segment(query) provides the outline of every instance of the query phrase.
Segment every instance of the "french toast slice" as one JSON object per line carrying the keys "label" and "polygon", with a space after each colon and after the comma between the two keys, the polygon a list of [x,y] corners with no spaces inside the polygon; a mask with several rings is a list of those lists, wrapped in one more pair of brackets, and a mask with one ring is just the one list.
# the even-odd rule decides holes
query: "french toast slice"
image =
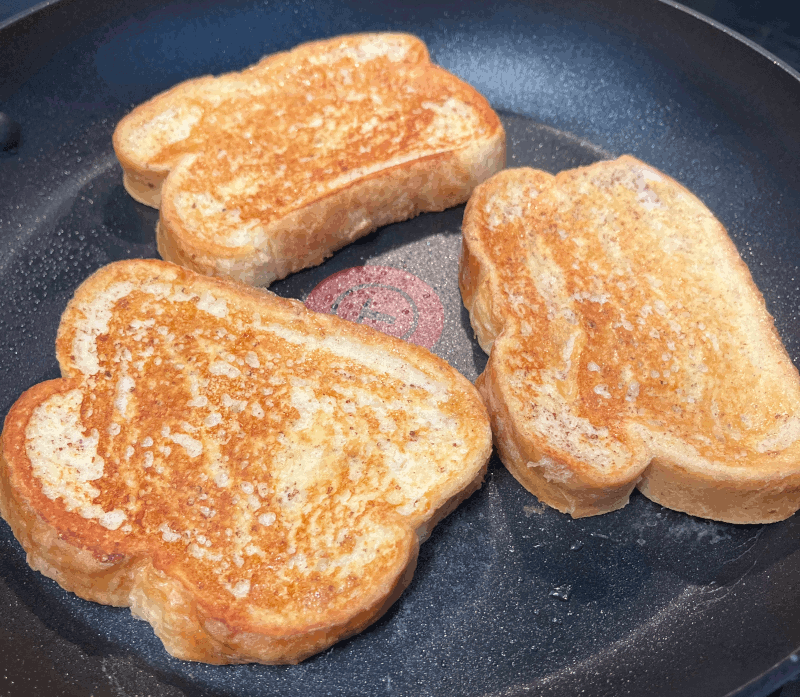
{"label": "french toast slice", "polygon": [[137,260],[112,263],[84,281],[65,311],[58,331],[57,354],[63,377],[33,386],[12,406],[4,425],[0,471],[0,511],[27,553],[29,565],[85,599],[125,607],[152,624],[168,651],[178,658],[215,663],[295,663],[372,624],[397,599],[413,575],[419,546],[436,523],[480,486],[491,450],[491,430],[482,400],[470,381],[425,349],[332,316],[307,311],[302,304],[226,280],[202,276],[166,262]]}
{"label": "french toast slice", "polygon": [[575,517],[599,514],[625,506],[634,486],[655,502],[693,515],[733,523],[768,523],[789,517],[800,507],[800,379],[778,336],[758,289],[722,225],[694,195],[665,175],[630,156],[552,175],[532,169],[505,170],[476,189],[465,211],[459,286],[480,344],[491,356],[477,384],[489,410],[496,444],[502,461],[522,485],[544,502]]}
{"label": "french toast slice", "polygon": [[320,263],[340,247],[388,223],[404,220],[425,211],[439,211],[466,201],[474,186],[505,166],[505,133],[498,117],[478,91],[431,62],[424,42],[407,34],[379,33],[346,36],[303,44],[290,51],[271,55],[242,72],[189,80],[137,107],[119,123],[112,138],[128,192],[138,201],[161,209],[156,236],[161,257],[208,275],[228,276],[249,284],[264,286],[297,270]]}

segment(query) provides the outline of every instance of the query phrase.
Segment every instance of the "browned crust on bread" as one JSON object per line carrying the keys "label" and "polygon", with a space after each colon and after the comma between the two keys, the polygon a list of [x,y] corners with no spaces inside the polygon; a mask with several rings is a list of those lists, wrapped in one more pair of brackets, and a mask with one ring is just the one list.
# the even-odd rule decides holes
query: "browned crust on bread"
{"label": "browned crust on bread", "polygon": [[637,488],[647,497],[659,504],[705,518],[738,524],[769,523],[783,520],[793,515],[800,506],[800,476],[794,475],[772,477],[766,481],[754,478],[730,481],[705,476],[701,473],[684,470],[671,462],[653,458],[637,484]]}
{"label": "browned crust on bread", "polygon": [[501,461],[517,480],[540,500],[550,506],[575,518],[606,513],[624,507],[636,483],[629,481],[615,482],[591,477],[591,472],[577,471],[567,482],[554,480],[544,469],[528,467],[528,462],[540,462],[545,452],[537,448],[536,441],[523,432],[514,431],[510,408],[502,398],[502,391],[493,386],[494,366],[489,364],[475,383],[489,410],[494,442]]}
{"label": "browned crust on bread", "polygon": [[139,202],[154,208],[159,208],[161,204],[161,190],[166,174],[141,174],[129,169],[123,173],[123,183],[124,187],[131,197]]}
{"label": "browned crust on bread", "polygon": [[[466,201],[475,186],[505,165],[505,136],[500,120],[479,92],[430,61],[426,48],[420,40],[405,34],[368,34],[348,36],[302,45],[292,51],[268,57],[246,71],[215,78],[205,77],[183,83],[141,105],[121,121],[114,133],[114,147],[123,168],[125,187],[136,200],[161,209],[157,235],[161,257],[208,275],[229,276],[252,285],[264,286],[304,267],[319,264],[339,248],[387,223],[405,220],[422,212],[439,211]],[[203,120],[211,108],[204,95],[215,92],[216,80],[245,88],[250,81],[257,85],[286,84],[287,95],[267,92],[266,105],[280,114],[297,112],[296,119],[310,118],[324,140],[328,120],[346,135],[339,150],[305,150],[287,134],[281,143],[288,152],[277,157],[266,152],[258,177],[251,173],[245,185],[251,192],[244,197],[227,181],[233,176],[219,170],[229,158],[251,157],[236,139],[221,140]],[[312,70],[303,61],[318,60],[344,47],[353,51],[380,41],[403,47],[404,57],[377,67],[354,64],[357,71],[374,71],[352,98],[356,100],[339,116],[329,116],[323,107],[307,115],[292,101],[304,74],[294,74],[299,70]],[[166,114],[177,124],[199,118],[201,126],[186,126],[185,137],[153,153],[139,151],[137,134]],[[194,219],[185,200],[200,193],[212,195],[241,218]],[[307,97],[325,100],[335,93],[337,104],[352,97],[345,93],[349,78],[340,77],[338,64],[328,70],[327,81],[314,82]],[[388,99],[407,100],[375,127],[373,110],[362,103],[372,89],[379,104]],[[436,109],[443,112],[441,130],[425,135],[436,123]],[[354,140],[348,129],[363,124],[363,137]],[[259,234],[236,232],[255,223]],[[348,74],[353,66],[344,58],[341,71]],[[459,108],[472,114],[462,124]],[[227,102],[213,107],[219,114]],[[210,159],[219,149],[221,161]],[[263,135],[270,129],[252,127]],[[277,128],[278,116],[269,122]],[[205,139],[199,134],[210,128]]]}
{"label": "browned crust on bread", "polygon": [[116,606],[127,605],[126,601],[139,565],[128,556],[120,555],[113,550],[113,542],[106,536],[98,540],[96,544],[81,544],[58,511],[54,511],[40,489],[24,469],[11,465],[25,458],[24,430],[32,410],[38,403],[52,394],[76,386],[74,381],[52,380],[37,385],[24,393],[12,407],[6,418],[2,438],[2,454],[0,458],[0,512],[27,553],[28,564],[34,569],[56,580],[61,586],[85,599]]}
{"label": "browned crust on bread", "polygon": [[[413,574],[420,545],[434,525],[481,485],[491,448],[489,426],[482,400],[468,381],[426,350],[354,324],[307,311],[302,304],[226,280],[203,277],[165,262],[139,260],[112,264],[88,279],[78,290],[61,319],[56,350],[64,378],[40,384],[25,392],[9,411],[3,432],[0,468],[0,511],[27,553],[30,565],[81,597],[103,603],[130,607],[134,613],[150,622],[170,653],[180,658],[215,663],[295,663],[359,631],[380,617],[405,589]],[[441,471],[416,501],[395,500],[402,510],[384,501],[387,482],[385,473],[373,483],[380,487],[363,502],[374,530],[387,530],[375,544],[386,545],[380,556],[364,556],[364,564],[347,559],[360,549],[344,541],[340,557],[323,556],[334,564],[326,582],[325,570],[307,575],[290,571],[281,535],[290,534],[302,553],[312,560],[318,533],[290,527],[291,515],[279,506],[283,490],[276,482],[258,493],[261,510],[278,511],[266,533],[254,523],[235,524],[251,504],[237,499],[255,488],[249,481],[280,481],[279,460],[254,462],[248,450],[238,450],[248,474],[229,469],[231,480],[204,485],[215,511],[210,519],[198,515],[195,502],[184,497],[195,490],[194,478],[214,464],[195,455],[187,460],[177,439],[172,440],[174,452],[154,462],[166,472],[159,477],[135,464],[143,453],[156,451],[172,436],[160,438],[150,422],[192,435],[207,449],[226,446],[241,448],[236,439],[216,442],[212,434],[197,431],[194,411],[175,411],[182,385],[165,367],[174,356],[166,347],[156,354],[162,367],[140,372],[130,394],[135,406],[119,406],[120,375],[133,375],[133,365],[160,334],[146,318],[159,316],[181,345],[189,340],[191,327],[198,328],[199,308],[206,303],[204,312],[215,312],[210,329],[241,326],[252,342],[270,342],[268,334],[255,336],[239,321],[255,311],[270,326],[280,326],[290,343],[301,330],[311,343],[309,348],[286,349],[297,363],[296,374],[306,389],[302,352],[324,346],[361,347],[380,361],[401,360],[409,369],[447,386],[442,408],[452,419],[457,411],[467,458],[459,466],[442,451]],[[97,514],[67,505],[68,487],[50,498],[54,480],[38,453],[51,447],[36,440],[35,413],[78,394],[82,441],[95,439],[96,452],[102,455],[105,469],[88,481],[100,491],[91,501],[105,511],[114,506],[126,513],[126,526],[98,524]],[[200,533],[208,538],[210,551],[235,560],[237,553],[226,526],[249,536],[266,556],[260,567],[250,567],[245,556],[243,572],[231,567],[235,576],[251,572],[247,594],[227,595],[222,586],[230,574],[195,559],[186,543],[176,538],[183,527],[196,525],[204,520]],[[322,479],[324,500],[354,500],[373,485],[366,480],[334,474],[342,464],[332,460],[331,479]],[[107,326],[94,336],[99,371],[87,369],[85,318],[105,318],[104,304],[112,295]],[[133,356],[121,359],[126,368],[115,368],[111,342],[133,326],[140,336],[121,346]],[[294,397],[290,395],[276,428],[291,439]],[[252,421],[248,421],[248,438],[263,444],[271,443],[268,430],[253,430]],[[212,381],[202,392],[213,406],[217,389],[226,389],[236,399],[243,396],[229,387],[217,388]],[[341,534],[368,541],[364,527],[341,527]],[[287,575],[296,597],[283,601],[281,579]],[[338,389],[335,376],[322,376],[318,390]],[[336,371],[349,364],[331,355],[325,369]],[[64,452],[76,441],[47,435]],[[198,366],[203,355],[184,352],[181,360]],[[152,392],[159,375],[169,378],[169,389]],[[158,292],[196,295],[175,300],[158,299]],[[301,495],[314,501],[316,483],[309,482]],[[370,459],[371,477],[378,477],[382,461]],[[216,349],[235,353],[244,338]],[[168,496],[145,494],[148,487],[161,486]],[[164,315],[171,303],[179,304],[179,315]],[[382,388],[375,387],[374,397],[386,401]],[[342,578],[336,565],[355,571]],[[135,407],[135,420],[128,422],[123,416]],[[126,442],[134,443],[136,454],[126,454]],[[280,390],[279,382],[256,382]],[[349,423],[360,429],[357,411]],[[314,610],[317,595],[327,599]],[[148,297],[157,297],[156,305],[146,305]],[[285,373],[277,370],[266,374],[276,378]],[[227,303],[225,315],[219,310],[222,299]],[[285,615],[275,614],[275,608],[287,608]],[[235,434],[235,422],[225,428]],[[416,395],[421,388],[405,387]],[[363,375],[370,377],[368,360]],[[120,283],[133,285],[120,291]],[[397,382],[390,375],[385,384]],[[113,423],[123,426],[114,433]]]}
{"label": "browned crust on bread", "polygon": [[479,342],[491,356],[477,384],[487,404],[500,457],[518,481],[547,504],[576,517],[599,514],[624,506],[634,486],[659,504],[691,514],[732,523],[766,523],[784,519],[800,508],[800,377],[782,345],[761,296],[725,230],[699,200],[678,183],[631,157],[553,175],[528,169],[506,170],[477,188],[466,209],[459,285]]}
{"label": "browned crust on bread", "polygon": [[486,168],[479,172],[462,153],[442,153],[386,169],[360,179],[345,187],[291,212],[268,227],[265,234],[272,243],[269,252],[251,247],[246,250],[208,242],[188,234],[177,233],[179,216],[174,209],[171,187],[180,188],[180,171],[177,167],[164,187],[164,200],[157,226],[158,250],[163,259],[211,276],[229,276],[252,285],[265,286],[304,268],[320,264],[340,248],[387,224],[412,218],[422,212],[441,211],[464,202],[473,188],[492,173],[502,168],[505,161],[504,143],[499,142],[491,153],[484,153]]}

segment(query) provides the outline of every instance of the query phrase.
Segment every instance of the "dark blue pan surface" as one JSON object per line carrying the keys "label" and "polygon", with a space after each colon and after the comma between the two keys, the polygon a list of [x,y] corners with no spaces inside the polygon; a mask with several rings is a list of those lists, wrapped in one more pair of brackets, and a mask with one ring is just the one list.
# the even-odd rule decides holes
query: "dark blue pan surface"
{"label": "dark blue pan surface", "polygon": [[[553,171],[629,152],[678,179],[701,197],[725,225],[752,272],[794,362],[800,364],[800,87],[797,74],[701,18],[658,0],[598,0],[384,3],[371,1],[187,2],[60,0],[0,28],[0,108],[21,124],[22,144],[0,162],[0,416],[33,383],[59,376],[53,347],[59,317],[76,286],[98,267],[119,258],[156,256],[153,229],[158,214],[126,195],[110,141],[115,123],[136,104],[187,77],[242,68],[264,55],[311,39],[365,30],[409,30],[426,40],[434,60],[471,83],[500,111],[508,132],[509,166],[530,165]],[[456,696],[552,695],[705,697],[766,694],[768,681],[746,685],[777,665],[788,676],[800,638],[800,517],[769,526],[735,526],[705,521],[667,510],[635,493],[628,508],[601,517],[576,520],[537,505],[494,458],[485,486],[438,527],[422,550],[414,582],[387,615],[365,632],[296,667],[214,667],[169,658],[148,626],[127,611],[80,601],[28,567],[6,524],[0,524],[0,690],[10,695],[319,695]],[[461,304],[456,279],[462,207],[384,228],[336,254],[322,266],[296,274],[272,287],[278,294],[303,299],[323,279],[344,268],[372,263],[407,269],[434,287],[445,308],[445,329],[434,350],[473,380],[486,363]]]}

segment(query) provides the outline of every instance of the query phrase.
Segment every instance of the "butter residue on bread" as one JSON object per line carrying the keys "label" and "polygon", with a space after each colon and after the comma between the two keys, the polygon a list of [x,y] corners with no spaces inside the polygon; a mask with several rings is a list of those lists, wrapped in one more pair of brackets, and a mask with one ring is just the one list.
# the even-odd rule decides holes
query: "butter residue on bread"
{"label": "butter residue on bread", "polygon": [[427,350],[332,316],[310,312],[300,303],[228,281],[206,277],[165,262],[140,260],[112,263],[84,282],[63,314],[56,344],[63,377],[33,386],[11,408],[4,426],[0,467],[0,510],[28,555],[29,564],[83,598],[130,609],[151,624],[169,652],[179,658],[216,663],[295,663],[374,623],[399,596],[413,575],[419,546],[437,522],[480,486],[491,450],[491,431],[483,403],[469,381]]}
{"label": "butter residue on bread", "polygon": [[431,62],[424,42],[408,34],[376,33],[345,36],[303,44],[287,52],[271,55],[241,72],[186,81],[137,107],[116,126],[113,143],[124,172],[124,186],[135,199],[160,209],[157,237],[161,257],[209,275],[228,276],[252,285],[266,285],[302,268],[319,264],[337,249],[385,224],[404,220],[425,211],[439,211],[466,201],[475,186],[505,165],[505,133],[498,117],[478,91]]}
{"label": "butter residue on bread", "polygon": [[625,506],[633,487],[664,506],[707,518],[735,523],[766,523],[784,519],[800,508],[800,379],[778,336],[763,299],[723,226],[693,194],[664,174],[629,156],[551,175],[528,168],[503,171],[476,189],[465,211],[460,287],[480,344],[491,357],[477,384],[488,406],[499,456],[514,476],[540,500],[575,517],[599,514]]}

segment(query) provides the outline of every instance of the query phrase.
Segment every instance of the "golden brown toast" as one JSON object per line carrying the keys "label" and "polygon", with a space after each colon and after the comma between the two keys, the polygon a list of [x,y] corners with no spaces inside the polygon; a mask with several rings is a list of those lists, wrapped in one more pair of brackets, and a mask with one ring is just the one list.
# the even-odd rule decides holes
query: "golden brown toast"
{"label": "golden brown toast", "polygon": [[784,519],[800,508],[800,379],[777,334],[763,300],[724,228],[698,199],[674,180],[633,158],[628,156],[553,175],[530,169],[505,170],[476,189],[466,209],[459,287],[481,345],[491,356],[477,384],[487,404],[500,457],[516,478],[542,501],[575,517],[599,514],[624,506],[634,486],[661,505],[707,518],[736,523],[763,523]]}
{"label": "golden brown toast", "polygon": [[242,72],[187,81],[139,106],[120,122],[114,134],[114,148],[123,168],[125,187],[135,199],[160,209],[157,237],[161,257],[209,275],[229,276],[253,285],[266,285],[300,269],[320,263],[335,250],[385,224],[406,219],[424,211],[439,211],[466,201],[475,186],[505,165],[505,134],[497,116],[480,93],[430,61],[425,44],[409,34],[356,34],[300,45],[291,51],[271,55]]}
{"label": "golden brown toast", "polygon": [[56,343],[63,378],[36,385],[21,396],[8,413],[2,437],[0,511],[27,552],[30,565],[85,599],[126,607],[150,622],[170,653],[179,658],[217,663],[295,663],[374,622],[400,594],[413,575],[419,545],[442,517],[480,486],[491,449],[491,433],[483,402],[470,382],[427,350],[332,316],[310,312],[301,304],[225,280],[206,277],[164,262],[136,260],[110,264],[84,282],[64,312]]}

